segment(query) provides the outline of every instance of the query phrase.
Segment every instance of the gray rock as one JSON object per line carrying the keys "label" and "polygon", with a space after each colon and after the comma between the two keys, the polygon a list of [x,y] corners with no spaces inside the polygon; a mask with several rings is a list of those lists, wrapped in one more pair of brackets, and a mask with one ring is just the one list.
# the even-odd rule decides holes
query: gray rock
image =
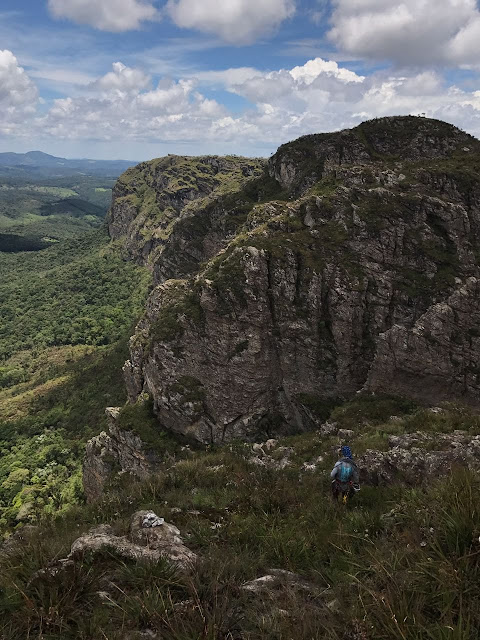
{"label": "gray rock", "polygon": [[321,425],[319,432],[320,431],[321,436],[328,436],[337,434],[339,430],[338,424],[335,422],[327,422]]}
{"label": "gray rock", "polygon": [[337,433],[338,438],[341,440],[348,440],[352,439],[355,435],[355,433],[353,430],[345,429],[339,429]]}
{"label": "gray rock", "polygon": [[[366,388],[378,392],[391,392],[433,402],[455,398],[461,398],[479,406],[479,386],[480,376],[476,364],[480,359],[480,338],[477,334],[480,323],[480,278],[470,277],[445,300],[430,307],[416,322],[413,327],[396,325],[379,336],[376,355],[371,368]],[[431,410],[438,414],[443,409],[435,407]]]}
{"label": "gray rock", "polygon": [[[55,576],[60,572],[72,571],[74,566],[86,553],[97,554],[105,551],[112,552],[119,557],[129,561],[157,563],[162,558],[166,559],[180,571],[184,573],[191,573],[197,561],[197,555],[187,548],[183,542],[180,532],[174,525],[165,522],[156,526],[143,526],[144,522],[150,523],[152,512],[144,511],[139,511],[132,516],[128,535],[124,536],[115,535],[111,526],[103,524],[93,528],[86,534],[81,536],[73,542],[70,553],[65,559],[58,560],[48,567],[34,574],[31,583],[45,575]],[[161,521],[156,514],[152,514]]]}
{"label": "gray rock", "polygon": [[18,529],[2,542],[0,544],[0,556],[5,556],[20,553],[27,543],[35,539],[39,534],[40,529],[36,526],[27,524]]}
{"label": "gray rock", "polygon": [[[264,593],[275,593],[278,589],[287,587],[294,590],[305,592],[313,596],[318,596],[321,591],[316,585],[306,580],[298,574],[286,570],[278,569],[271,569],[268,574],[245,583],[242,585],[242,589],[247,592],[257,595]],[[326,593],[325,589],[322,593]]]}
{"label": "gray rock", "polygon": [[[199,180],[196,169],[188,181],[188,162],[179,157],[144,163],[121,178],[115,189],[109,228],[113,238],[124,238],[126,249],[134,259],[152,266],[156,286],[150,294],[144,314],[130,343],[130,357],[124,369],[129,398],[132,403],[145,392],[152,396],[157,417],[163,426],[207,444],[237,440],[262,441],[278,436],[319,428],[322,402],[362,390],[408,395],[430,403],[457,399],[480,407],[480,375],[477,364],[480,356],[480,274],[478,264],[480,228],[480,180],[462,181],[462,176],[437,163],[463,147],[467,162],[480,150],[478,141],[450,125],[425,118],[393,117],[364,124],[353,130],[306,137],[282,146],[268,162],[267,175],[249,186],[255,197],[240,188],[264,163],[213,158],[192,159],[206,180]],[[239,190],[224,199],[214,178],[226,168],[234,173],[240,170]],[[271,202],[262,202],[261,181],[277,180],[278,190]],[[275,198],[284,189],[288,199]],[[394,166],[386,160],[400,158]]]}
{"label": "gray rock", "polygon": [[129,473],[138,478],[143,479],[149,476],[155,469],[160,461],[157,455],[148,449],[137,435],[119,428],[117,422],[120,409],[111,407],[106,409],[109,427],[108,433],[103,432],[87,442],[83,464],[83,484],[85,493],[89,502],[93,502],[101,497],[106,486],[114,474],[120,472]]}
{"label": "gray rock", "polygon": [[377,451],[369,450],[356,460],[359,469],[361,482],[378,485],[400,482],[409,485],[416,486],[427,483],[433,479],[449,474],[453,468],[462,467],[476,471],[480,471],[480,436],[472,436],[464,433],[444,434],[430,434],[414,433],[390,438],[391,449],[387,451]]}

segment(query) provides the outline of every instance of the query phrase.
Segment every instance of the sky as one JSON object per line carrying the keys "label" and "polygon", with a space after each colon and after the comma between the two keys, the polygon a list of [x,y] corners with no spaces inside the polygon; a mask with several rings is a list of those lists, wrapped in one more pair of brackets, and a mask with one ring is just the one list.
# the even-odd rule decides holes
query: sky
{"label": "sky", "polygon": [[480,5],[473,0],[0,0],[0,151],[26,152],[33,149],[65,157],[143,160],[172,153],[194,155],[232,153],[251,156],[269,156],[279,145],[305,134],[337,130],[357,125],[364,120],[388,115],[421,114],[449,122],[480,138]]}

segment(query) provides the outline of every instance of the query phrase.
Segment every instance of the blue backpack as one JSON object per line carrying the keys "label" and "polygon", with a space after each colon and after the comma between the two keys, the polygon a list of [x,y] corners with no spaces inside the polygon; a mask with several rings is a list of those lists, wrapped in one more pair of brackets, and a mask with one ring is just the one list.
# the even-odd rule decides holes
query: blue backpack
{"label": "blue backpack", "polygon": [[339,478],[340,482],[344,483],[349,482],[353,474],[353,466],[348,462],[342,461],[340,465],[340,469]]}

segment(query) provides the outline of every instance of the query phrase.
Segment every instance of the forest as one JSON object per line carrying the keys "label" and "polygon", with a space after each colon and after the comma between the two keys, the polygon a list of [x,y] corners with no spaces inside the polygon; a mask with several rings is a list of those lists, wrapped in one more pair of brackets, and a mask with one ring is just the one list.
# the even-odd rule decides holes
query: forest
{"label": "forest", "polygon": [[127,339],[139,314],[150,283],[150,274],[124,260],[121,250],[110,242],[103,223],[108,207],[114,178],[104,178],[72,176],[55,179],[40,179],[26,184],[20,179],[0,182],[0,316],[2,320],[0,327],[0,530],[10,527],[20,520],[34,520],[43,513],[61,512],[66,507],[83,500],[80,478],[82,452],[87,436],[97,432],[104,419],[105,406],[125,402],[120,368],[126,357]]}

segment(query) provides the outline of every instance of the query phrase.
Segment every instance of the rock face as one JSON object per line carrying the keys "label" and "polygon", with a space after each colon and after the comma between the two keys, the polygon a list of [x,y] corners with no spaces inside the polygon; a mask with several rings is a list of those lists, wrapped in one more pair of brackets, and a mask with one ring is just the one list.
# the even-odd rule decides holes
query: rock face
{"label": "rock face", "polygon": [[131,432],[120,429],[117,422],[120,409],[111,407],[106,410],[109,427],[109,433],[103,432],[88,441],[83,462],[83,480],[84,490],[88,501],[94,501],[101,497],[105,487],[115,471],[120,471],[131,474],[139,478],[147,478],[159,461],[153,452],[147,451],[143,442],[138,436]]}
{"label": "rock face", "polygon": [[386,332],[378,337],[376,358],[370,371],[367,387],[375,391],[386,391],[413,396],[433,402],[466,396],[477,404],[480,400],[478,396],[480,367],[480,278],[470,277],[447,299],[432,306],[417,320],[412,328],[396,324]]}
{"label": "rock face", "polygon": [[[189,170],[185,159],[164,159],[144,164],[122,177],[115,191],[109,227],[113,238],[124,237],[130,256],[152,266],[156,284],[130,345],[131,356],[124,368],[130,403],[144,393],[151,395],[161,425],[204,442],[262,438],[308,429],[319,424],[318,409],[330,398],[362,390],[402,393],[428,401],[452,398],[480,406],[479,332],[480,142],[450,125],[425,118],[408,117],[374,120],[349,131],[304,137],[281,147],[260,176],[260,165],[241,159],[233,188],[204,186],[197,172],[224,171],[221,159],[195,159],[192,182],[201,186],[200,192],[175,184],[175,165],[185,182]],[[153,233],[152,199],[171,217],[159,216]]]}
{"label": "rock face", "polygon": [[233,237],[245,218],[243,197],[234,198],[236,194],[250,178],[261,175],[265,162],[261,159],[207,156],[195,158],[170,155],[153,161],[142,163],[124,173],[115,185],[108,225],[111,238],[121,238],[130,257],[152,268],[157,282],[187,274],[195,270],[201,262],[214,256]]}

